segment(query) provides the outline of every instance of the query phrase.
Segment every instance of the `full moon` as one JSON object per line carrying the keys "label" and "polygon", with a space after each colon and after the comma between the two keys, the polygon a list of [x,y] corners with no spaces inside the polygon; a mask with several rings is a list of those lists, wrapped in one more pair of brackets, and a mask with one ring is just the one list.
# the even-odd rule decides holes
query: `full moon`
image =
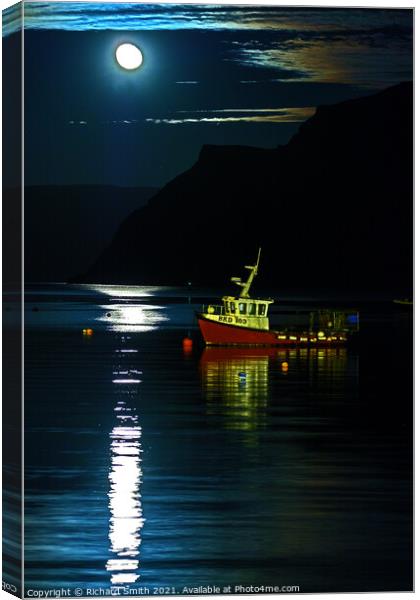
{"label": "full moon", "polygon": [[139,48],[135,45],[130,43],[124,43],[118,47],[115,54],[118,64],[123,68],[127,70],[134,70],[140,67],[143,62],[143,57],[142,53]]}

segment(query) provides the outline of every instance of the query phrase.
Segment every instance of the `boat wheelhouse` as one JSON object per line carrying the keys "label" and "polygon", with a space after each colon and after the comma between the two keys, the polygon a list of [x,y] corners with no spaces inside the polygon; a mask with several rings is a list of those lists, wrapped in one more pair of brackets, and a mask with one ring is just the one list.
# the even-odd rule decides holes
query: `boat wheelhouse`
{"label": "boat wheelhouse", "polygon": [[250,272],[246,283],[237,277],[232,277],[231,281],[242,288],[239,296],[231,296],[229,295],[222,297],[222,305],[208,305],[205,309],[203,315],[207,319],[216,323],[232,325],[237,327],[248,328],[265,331],[269,331],[269,322],[268,315],[269,305],[275,301],[271,299],[256,299],[250,298],[249,292],[252,283],[258,272],[261,250],[259,249],[257,261],[255,265],[249,266],[245,266]]}

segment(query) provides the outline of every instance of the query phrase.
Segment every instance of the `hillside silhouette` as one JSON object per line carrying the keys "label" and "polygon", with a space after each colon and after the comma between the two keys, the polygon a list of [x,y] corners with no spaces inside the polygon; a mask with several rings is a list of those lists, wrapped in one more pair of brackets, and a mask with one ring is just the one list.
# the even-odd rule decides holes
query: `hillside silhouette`
{"label": "hillside silhouette", "polygon": [[123,220],[137,208],[146,202],[157,192],[157,188],[125,188],[109,186],[85,185],[72,185],[66,186],[26,186],[25,191],[25,281],[64,281],[89,267],[110,242]]}
{"label": "hillside silhouette", "polygon": [[409,289],[412,281],[413,167],[413,88],[411,83],[403,83],[370,96],[318,108],[315,115],[305,122],[287,145],[272,149],[232,146],[204,146],[195,165],[171,181],[143,207],[133,213],[123,222],[110,244],[90,269],[76,279],[85,282],[142,284],[226,284],[231,275],[238,275],[241,265],[255,257],[258,246],[264,247],[260,284],[278,287],[321,287],[347,289]]}

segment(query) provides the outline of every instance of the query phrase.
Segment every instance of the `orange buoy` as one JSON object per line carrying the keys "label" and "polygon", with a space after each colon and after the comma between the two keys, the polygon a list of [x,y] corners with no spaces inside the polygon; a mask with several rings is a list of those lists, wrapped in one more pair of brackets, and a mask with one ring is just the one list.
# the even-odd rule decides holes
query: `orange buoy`
{"label": "orange buoy", "polygon": [[288,362],[285,361],[281,363],[281,367],[283,371],[287,371],[289,367]]}
{"label": "orange buoy", "polygon": [[185,337],[182,342],[183,344],[184,349],[191,349],[193,345],[193,342],[191,338],[187,337]]}
{"label": "orange buoy", "polygon": [[93,329],[89,328],[86,328],[82,330],[83,335],[89,336],[93,335]]}

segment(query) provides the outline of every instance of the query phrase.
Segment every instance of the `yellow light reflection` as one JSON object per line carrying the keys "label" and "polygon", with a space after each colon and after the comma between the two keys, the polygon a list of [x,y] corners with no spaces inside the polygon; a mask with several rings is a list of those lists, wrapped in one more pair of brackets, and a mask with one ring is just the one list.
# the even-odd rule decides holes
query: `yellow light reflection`
{"label": "yellow light reflection", "polygon": [[[208,347],[203,352],[200,362],[200,368],[203,388],[207,404],[207,414],[222,417],[224,428],[232,430],[241,430],[255,433],[266,425],[267,406],[270,394],[270,380],[278,376],[296,381],[304,380],[321,382],[328,386],[342,384],[348,358],[347,349],[343,347],[329,348],[224,348]],[[252,442],[258,440],[254,435]]]}
{"label": "yellow light reflection", "polygon": [[[109,530],[110,550],[115,556],[107,561],[106,568],[111,574],[111,584],[127,584],[136,582],[139,578],[139,549],[141,542],[141,530],[144,524],[141,501],[140,487],[142,474],[141,465],[141,429],[135,409],[128,401],[133,397],[138,397],[131,384],[141,382],[121,379],[113,381],[118,384],[118,398],[114,410],[117,421],[115,426],[110,433],[111,462],[109,476],[110,485],[108,494],[110,514]],[[115,371],[114,374],[123,375],[130,371]]]}
{"label": "yellow light reflection", "polygon": [[229,348],[206,348],[203,352],[200,363],[202,379],[207,401],[207,409],[209,414],[222,414],[225,419],[225,425],[226,429],[249,430],[258,428],[264,422],[269,387],[268,378],[269,356],[274,352],[269,349]]}
{"label": "yellow light reflection", "polygon": [[310,369],[310,374],[323,377],[324,379],[335,383],[340,382],[348,359],[347,349],[343,347],[330,348],[326,347],[324,348],[312,348],[309,350],[310,354],[310,359],[309,363]]}

